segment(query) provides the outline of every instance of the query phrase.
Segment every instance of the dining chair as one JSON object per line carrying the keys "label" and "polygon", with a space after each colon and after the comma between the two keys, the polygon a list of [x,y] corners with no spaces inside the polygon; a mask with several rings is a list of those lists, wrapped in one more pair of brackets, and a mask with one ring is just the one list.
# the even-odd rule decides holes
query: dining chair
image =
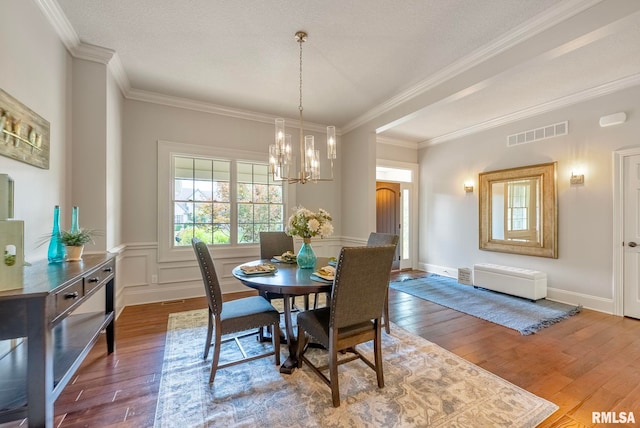
{"label": "dining chair", "polygon": [[[399,240],[399,236],[395,234],[371,232],[367,242],[367,246],[393,245],[397,247],[397,244]],[[388,294],[387,290],[387,296],[384,303],[384,325],[386,333],[390,334],[389,302]]]}
{"label": "dining chair", "polygon": [[[383,303],[386,297],[395,245],[371,247],[346,247],[341,250],[337,265],[335,278],[329,306],[302,312],[297,315],[298,335],[298,367],[302,366],[303,360],[330,388],[334,407],[340,406],[340,399],[338,377],[338,365],[360,358],[376,372],[378,388],[384,387],[384,382],[382,361],[381,322]],[[310,336],[328,350],[328,365],[318,367],[305,357]],[[356,345],[372,340],[374,345],[374,359],[373,363],[356,349]],[[343,356],[341,351],[348,351],[354,355]],[[344,358],[338,360],[339,351]],[[329,376],[322,373],[328,369]]]}
{"label": "dining chair", "polygon": [[[267,232],[259,232],[260,246],[260,259],[271,259],[273,256],[280,255],[288,251],[294,252],[294,246],[293,237],[288,235],[284,232],[280,231],[271,231]],[[274,293],[267,293],[264,297],[270,301],[273,299],[283,298],[282,295]],[[304,299],[305,305],[305,309],[309,309],[309,298],[307,294]],[[295,305],[295,296],[291,300],[293,309]]]}
{"label": "dining chair", "polygon": [[[213,383],[217,370],[245,362],[274,355],[276,365],[280,365],[280,333],[279,328],[280,314],[263,296],[252,296],[224,302],[214,264],[206,244],[194,237],[192,243],[201,271],[208,303],[208,327],[204,353],[205,361],[212,346],[213,354],[209,383]],[[240,338],[256,334],[255,331],[222,339],[222,335],[242,332],[252,329],[261,328],[268,325],[273,328],[272,340],[273,350],[249,357],[245,352],[239,341]],[[242,354],[243,358],[219,365],[220,348],[222,344],[231,340],[235,341]]]}

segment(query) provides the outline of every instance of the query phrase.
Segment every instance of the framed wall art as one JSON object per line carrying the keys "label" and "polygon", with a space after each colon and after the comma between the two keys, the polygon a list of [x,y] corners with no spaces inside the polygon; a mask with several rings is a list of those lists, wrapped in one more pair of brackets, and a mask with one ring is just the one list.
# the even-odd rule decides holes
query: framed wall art
{"label": "framed wall art", "polygon": [[8,157],[44,169],[49,169],[49,157],[50,125],[47,121],[0,88],[0,155]]}

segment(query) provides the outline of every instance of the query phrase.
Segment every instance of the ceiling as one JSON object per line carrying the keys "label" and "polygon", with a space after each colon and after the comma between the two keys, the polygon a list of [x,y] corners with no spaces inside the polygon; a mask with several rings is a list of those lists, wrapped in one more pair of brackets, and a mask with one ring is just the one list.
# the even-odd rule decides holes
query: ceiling
{"label": "ceiling", "polygon": [[299,49],[293,35],[302,29],[310,35],[303,47],[303,101],[305,121],[338,127],[343,133],[367,122],[386,139],[426,144],[443,142],[448,139],[640,83],[640,2],[631,0],[405,0],[400,3],[387,0],[325,0],[321,1],[263,0],[214,1],[210,0],[37,0],[61,11],[82,46],[94,45],[115,51],[130,90],[267,115],[294,118],[298,117]]}

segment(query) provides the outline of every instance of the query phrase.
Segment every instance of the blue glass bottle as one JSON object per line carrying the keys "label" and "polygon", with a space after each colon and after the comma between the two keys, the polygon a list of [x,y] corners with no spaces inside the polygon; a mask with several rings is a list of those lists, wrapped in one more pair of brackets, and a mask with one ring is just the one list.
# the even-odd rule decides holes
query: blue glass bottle
{"label": "blue glass bottle", "polygon": [[72,209],[72,217],[70,233],[77,233],[79,230],[79,207],[75,206]]}
{"label": "blue glass bottle", "polygon": [[317,258],[311,246],[311,238],[303,238],[303,243],[298,253],[296,258],[299,268],[306,269],[313,269],[315,266]]}
{"label": "blue glass bottle", "polygon": [[62,244],[60,225],[60,209],[57,204],[54,209],[54,214],[53,227],[49,244],[48,251],[48,259],[49,263],[60,263],[64,261],[66,257],[66,249],[63,243]]}

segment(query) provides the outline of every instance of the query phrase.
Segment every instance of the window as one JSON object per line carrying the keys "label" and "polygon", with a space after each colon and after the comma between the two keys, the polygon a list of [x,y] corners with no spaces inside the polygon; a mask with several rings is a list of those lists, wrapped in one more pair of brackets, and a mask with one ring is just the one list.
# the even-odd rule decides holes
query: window
{"label": "window", "polygon": [[505,235],[507,239],[527,241],[536,240],[539,228],[537,223],[538,197],[539,193],[537,187],[538,181],[534,179],[523,179],[525,180],[512,181],[508,182],[506,195],[507,199],[505,206],[506,212]]}
{"label": "window", "polygon": [[283,217],[284,209],[282,182],[273,182],[267,163],[229,159],[216,159],[197,156],[172,155],[173,169],[173,246],[191,246],[191,238],[196,237],[210,245],[224,245],[258,243],[260,231],[283,231]]}
{"label": "window", "polygon": [[283,231],[283,190],[281,182],[273,182],[268,165],[242,162],[237,162],[237,195],[236,199],[238,218],[238,243],[251,243],[259,241],[259,231]]}

